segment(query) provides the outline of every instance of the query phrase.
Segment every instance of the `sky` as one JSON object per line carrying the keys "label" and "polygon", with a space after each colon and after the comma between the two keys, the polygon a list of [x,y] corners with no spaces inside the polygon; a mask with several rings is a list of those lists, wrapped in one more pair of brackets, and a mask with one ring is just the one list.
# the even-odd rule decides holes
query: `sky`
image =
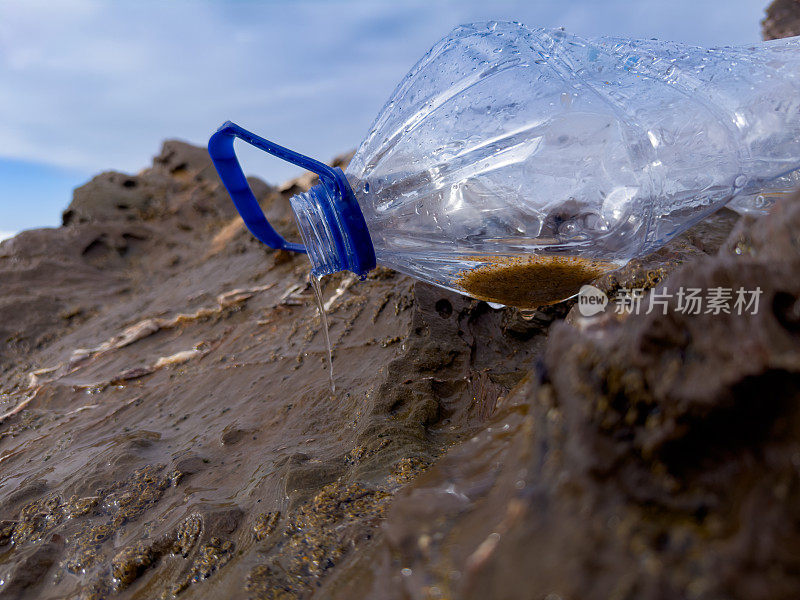
{"label": "sky", "polygon": [[[707,46],[750,43],[760,39],[759,23],[768,0],[526,0],[254,1],[0,0],[0,239],[26,228],[59,225],[61,212],[70,202],[73,189],[105,169],[134,173],[148,166],[164,139],[179,138],[203,146],[216,128],[228,118],[264,137],[324,161],[357,146],[396,84],[425,52],[456,25],[479,20],[516,20],[532,26],[559,27],[582,36],[614,35],[635,38],[657,37]],[[254,150],[241,148],[244,170],[276,184],[296,174],[294,168]]]}

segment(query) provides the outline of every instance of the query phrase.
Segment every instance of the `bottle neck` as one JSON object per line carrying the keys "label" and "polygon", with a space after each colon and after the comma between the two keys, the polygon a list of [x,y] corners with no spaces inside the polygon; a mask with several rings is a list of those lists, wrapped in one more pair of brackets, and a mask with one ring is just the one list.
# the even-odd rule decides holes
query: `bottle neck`
{"label": "bottle neck", "polygon": [[376,266],[374,248],[362,211],[344,174],[340,169],[334,168],[328,176],[321,176],[321,182],[306,192],[294,196],[290,200],[315,275],[321,276],[343,270],[349,270],[362,278]]}
{"label": "bottle neck", "polygon": [[329,208],[332,204],[331,193],[322,183],[314,186],[307,191],[293,196],[290,200],[297,224],[303,239],[308,256],[312,264],[312,272],[318,276],[330,274],[343,270],[347,268],[341,251],[342,241],[342,233],[334,215],[330,214]]}

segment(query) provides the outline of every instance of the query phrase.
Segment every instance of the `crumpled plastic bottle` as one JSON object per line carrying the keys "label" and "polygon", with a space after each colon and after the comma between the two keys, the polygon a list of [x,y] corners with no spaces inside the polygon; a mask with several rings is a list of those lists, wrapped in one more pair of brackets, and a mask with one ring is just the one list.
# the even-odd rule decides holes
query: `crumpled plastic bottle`
{"label": "crumpled plastic bottle", "polygon": [[800,37],[743,46],[708,49],[675,43],[611,38],[583,39],[560,30],[531,29],[518,23],[486,22],[458,27],[433,47],[402,80],[379,115],[344,173],[287,150],[227,122],[212,138],[208,147],[224,182],[251,230],[272,247],[303,251],[303,247],[285,242],[267,223],[248,187],[232,149],[236,137],[320,174],[320,184],[290,199],[315,275],[347,269],[363,276],[376,262],[428,282],[481,299],[526,308],[556,302],[576,294],[582,284],[660,246],[727,203],[745,213],[766,211],[773,197],[796,186],[800,164]]}

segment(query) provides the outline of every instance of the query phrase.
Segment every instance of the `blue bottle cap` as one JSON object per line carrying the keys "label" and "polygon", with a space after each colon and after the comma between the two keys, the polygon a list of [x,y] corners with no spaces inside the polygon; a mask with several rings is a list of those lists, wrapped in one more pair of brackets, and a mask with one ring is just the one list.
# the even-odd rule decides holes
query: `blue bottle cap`
{"label": "blue bottle cap", "polygon": [[309,191],[308,196],[317,202],[321,213],[331,231],[334,248],[329,249],[337,259],[328,265],[323,274],[344,270],[350,270],[362,278],[376,266],[374,248],[360,207],[343,171],[268,141],[228,121],[213,134],[208,143],[208,150],[219,176],[248,228],[256,238],[272,248],[306,253],[304,245],[286,241],[269,223],[254,196],[238,161],[233,146],[234,140],[238,138],[274,156],[313,172],[319,176],[321,182]]}

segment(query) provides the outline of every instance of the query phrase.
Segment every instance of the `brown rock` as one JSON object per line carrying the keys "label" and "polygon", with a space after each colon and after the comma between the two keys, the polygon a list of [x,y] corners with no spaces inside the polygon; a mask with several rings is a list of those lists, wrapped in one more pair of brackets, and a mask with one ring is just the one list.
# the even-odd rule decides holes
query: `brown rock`
{"label": "brown rock", "polygon": [[776,39],[800,35],[800,2],[797,0],[774,0],[767,9],[766,17],[762,20],[762,31],[764,39]]}
{"label": "brown rock", "polygon": [[[68,541],[57,552],[54,586],[37,588],[36,597],[104,597],[125,586],[124,594],[203,594],[205,577],[225,596],[239,596],[250,579],[252,591],[290,589],[306,595],[380,534],[380,522],[394,493],[424,471],[449,447],[483,428],[501,397],[534,366],[549,324],[566,311],[556,306],[528,322],[512,310],[497,311],[480,302],[412,281],[386,269],[377,269],[362,283],[344,273],[331,276],[326,286],[329,309],[337,393],[329,393],[324,338],[309,282],[308,261],[268,250],[234,223],[232,203],[211,171],[204,151],[169,142],[160,156],[127,187],[122,175],[104,176],[77,193],[65,228],[24,233],[1,245],[0,329],[10,342],[0,346],[0,394],[8,417],[0,425],[3,465],[15,478],[0,490],[5,544],[0,574],[16,568],[34,545],[55,534]],[[286,192],[252,181],[270,221],[287,234],[295,229]],[[164,357],[182,356],[198,347],[192,358],[166,369],[152,368]],[[108,201],[125,197],[130,208],[120,209]],[[293,182],[293,188],[312,182],[307,178]]]}
{"label": "brown rock", "polygon": [[[490,425],[471,442],[455,449],[407,487],[392,504],[379,550],[367,561],[355,559],[328,581],[326,592],[334,597],[428,598],[546,598],[796,598],[800,581],[792,566],[800,545],[795,529],[800,520],[797,466],[800,426],[800,196],[778,205],[773,215],[739,224],[716,256],[704,256],[676,270],[655,288],[736,286],[763,291],[756,314],[681,314],[673,303],[669,313],[635,314],[620,320],[605,320],[590,330],[557,323],[551,330],[540,368],[500,402]],[[387,591],[382,583],[391,580],[398,584]]]}

